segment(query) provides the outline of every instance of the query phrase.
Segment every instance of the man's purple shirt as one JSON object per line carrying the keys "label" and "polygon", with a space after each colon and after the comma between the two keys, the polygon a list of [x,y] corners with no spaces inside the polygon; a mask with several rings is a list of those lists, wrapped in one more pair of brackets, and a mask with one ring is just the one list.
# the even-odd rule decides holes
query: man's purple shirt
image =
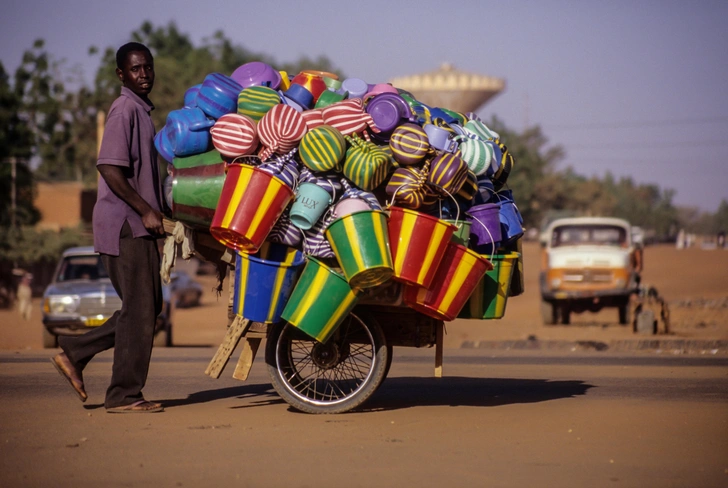
{"label": "man's purple shirt", "polygon": [[[155,129],[151,116],[152,105],[143,100],[127,87],[122,87],[120,96],[112,104],[108,114],[97,165],[114,165],[122,168],[130,185],[152,208],[161,211],[162,207],[161,201],[162,189],[157,160],[157,153],[154,143]],[[135,238],[150,235],[143,225],[140,215],[111,191],[104,179],[99,178],[97,200],[93,214],[94,247],[97,252],[117,256],[119,255],[119,235],[124,222],[128,221]]]}

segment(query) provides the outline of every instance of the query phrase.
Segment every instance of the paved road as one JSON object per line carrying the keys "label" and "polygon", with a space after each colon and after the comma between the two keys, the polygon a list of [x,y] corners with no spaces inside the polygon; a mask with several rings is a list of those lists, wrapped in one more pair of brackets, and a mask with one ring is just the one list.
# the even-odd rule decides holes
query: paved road
{"label": "paved road", "polygon": [[146,396],[166,403],[166,413],[150,415],[106,415],[101,405],[111,365],[111,354],[100,355],[85,372],[90,399],[82,406],[46,360],[50,352],[0,353],[0,486],[147,487],[249,486],[254,487],[513,487],[534,486],[557,487],[728,487],[728,358],[656,355],[618,356],[600,352],[564,353],[461,350],[446,351],[444,379],[433,379],[433,350],[399,349],[387,380],[361,411],[333,416],[313,416],[293,412],[271,389],[263,362],[258,360],[247,383],[231,379],[232,364],[217,381],[202,374],[214,348],[176,348],[155,350]]}

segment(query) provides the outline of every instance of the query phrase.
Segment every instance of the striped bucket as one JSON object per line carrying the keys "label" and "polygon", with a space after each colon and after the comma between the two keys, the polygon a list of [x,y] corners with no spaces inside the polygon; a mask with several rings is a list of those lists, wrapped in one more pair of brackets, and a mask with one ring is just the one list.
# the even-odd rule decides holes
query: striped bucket
{"label": "striped bucket", "polygon": [[211,224],[223,187],[225,179],[225,163],[220,153],[216,149],[201,154],[185,157],[174,157],[173,162],[172,210],[174,219],[196,228],[207,230]]}
{"label": "striped bucket", "polygon": [[451,321],[455,319],[482,278],[492,265],[487,259],[464,246],[453,243],[449,243],[431,286],[429,290],[422,287],[406,284],[403,299],[406,304],[417,311],[440,320]]}
{"label": "striped bucket", "polygon": [[294,287],[305,261],[305,257],[301,252],[283,245],[266,243],[255,256],[244,253],[237,253],[235,268],[235,282],[233,308],[234,313],[252,321],[264,323],[275,323],[279,321],[283,310]]}
{"label": "striped bucket", "polygon": [[391,207],[388,228],[394,267],[394,278],[402,282],[429,288],[446,249],[448,243],[456,230],[455,226],[435,217],[411,210],[398,207]]}
{"label": "striped bucket", "polygon": [[283,181],[260,169],[239,163],[229,164],[223,189],[210,228],[210,233],[221,243],[237,251],[255,252],[260,248],[270,231],[293,197],[293,191]]}
{"label": "striped bucket", "polygon": [[377,286],[389,280],[393,273],[393,268],[387,224],[387,216],[383,211],[366,210],[347,215],[334,221],[326,231],[326,236],[349,284],[354,288],[367,288]]}
{"label": "striped bucket", "polygon": [[343,276],[316,259],[309,257],[307,262],[282,314],[282,318],[321,343],[326,342],[345,318],[358,302],[358,292],[352,289]]}
{"label": "striped bucket", "polygon": [[468,301],[459,314],[457,318],[480,319],[501,319],[504,315],[514,270],[517,265],[520,253],[513,253],[488,256],[491,260],[493,267],[478,284]]}

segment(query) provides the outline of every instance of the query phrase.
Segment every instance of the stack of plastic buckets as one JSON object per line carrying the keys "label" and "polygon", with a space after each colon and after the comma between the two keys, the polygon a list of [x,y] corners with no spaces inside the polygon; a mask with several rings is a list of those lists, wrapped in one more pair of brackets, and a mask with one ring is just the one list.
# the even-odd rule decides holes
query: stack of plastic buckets
{"label": "stack of plastic buckets", "polygon": [[464,246],[451,241],[447,246],[441,262],[437,269],[430,288],[411,285],[406,285],[403,296],[404,302],[412,308],[424,314],[441,320],[450,321],[455,319],[487,271],[491,269],[492,265],[489,260]]}
{"label": "stack of plastic buckets", "polygon": [[306,260],[301,252],[281,244],[266,243],[257,254],[237,253],[235,271],[236,275],[233,305],[233,312],[252,321],[264,323],[276,323],[281,319],[281,315],[297,281],[301,270]]}
{"label": "stack of plastic buckets", "polygon": [[517,265],[520,254],[515,252],[507,254],[496,254],[489,257],[493,267],[485,273],[485,277],[480,281],[465,305],[457,316],[458,318],[477,319],[501,319],[504,315],[514,269]]}
{"label": "stack of plastic buckets", "polygon": [[238,251],[257,252],[294,195],[293,190],[281,180],[256,167],[238,163],[228,165],[227,174],[220,198],[209,231],[220,243]]}

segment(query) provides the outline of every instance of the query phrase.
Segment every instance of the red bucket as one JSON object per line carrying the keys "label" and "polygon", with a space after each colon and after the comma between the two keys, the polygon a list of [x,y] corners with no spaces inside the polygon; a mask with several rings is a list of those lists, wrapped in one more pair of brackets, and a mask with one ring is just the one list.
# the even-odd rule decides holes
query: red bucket
{"label": "red bucket", "polygon": [[283,181],[253,166],[237,163],[228,165],[227,175],[210,228],[211,235],[226,246],[239,251],[256,252],[260,247],[278,219],[292,199],[294,193]]}
{"label": "red bucket", "polygon": [[399,207],[391,207],[388,228],[394,266],[394,279],[405,283],[429,288],[444,254],[449,241],[457,227],[438,218],[415,211]]}
{"label": "red bucket", "polygon": [[447,246],[446,250],[429,290],[422,287],[406,284],[403,297],[404,303],[417,311],[440,320],[451,321],[455,319],[487,271],[494,268],[490,261],[464,246],[451,242]]}

